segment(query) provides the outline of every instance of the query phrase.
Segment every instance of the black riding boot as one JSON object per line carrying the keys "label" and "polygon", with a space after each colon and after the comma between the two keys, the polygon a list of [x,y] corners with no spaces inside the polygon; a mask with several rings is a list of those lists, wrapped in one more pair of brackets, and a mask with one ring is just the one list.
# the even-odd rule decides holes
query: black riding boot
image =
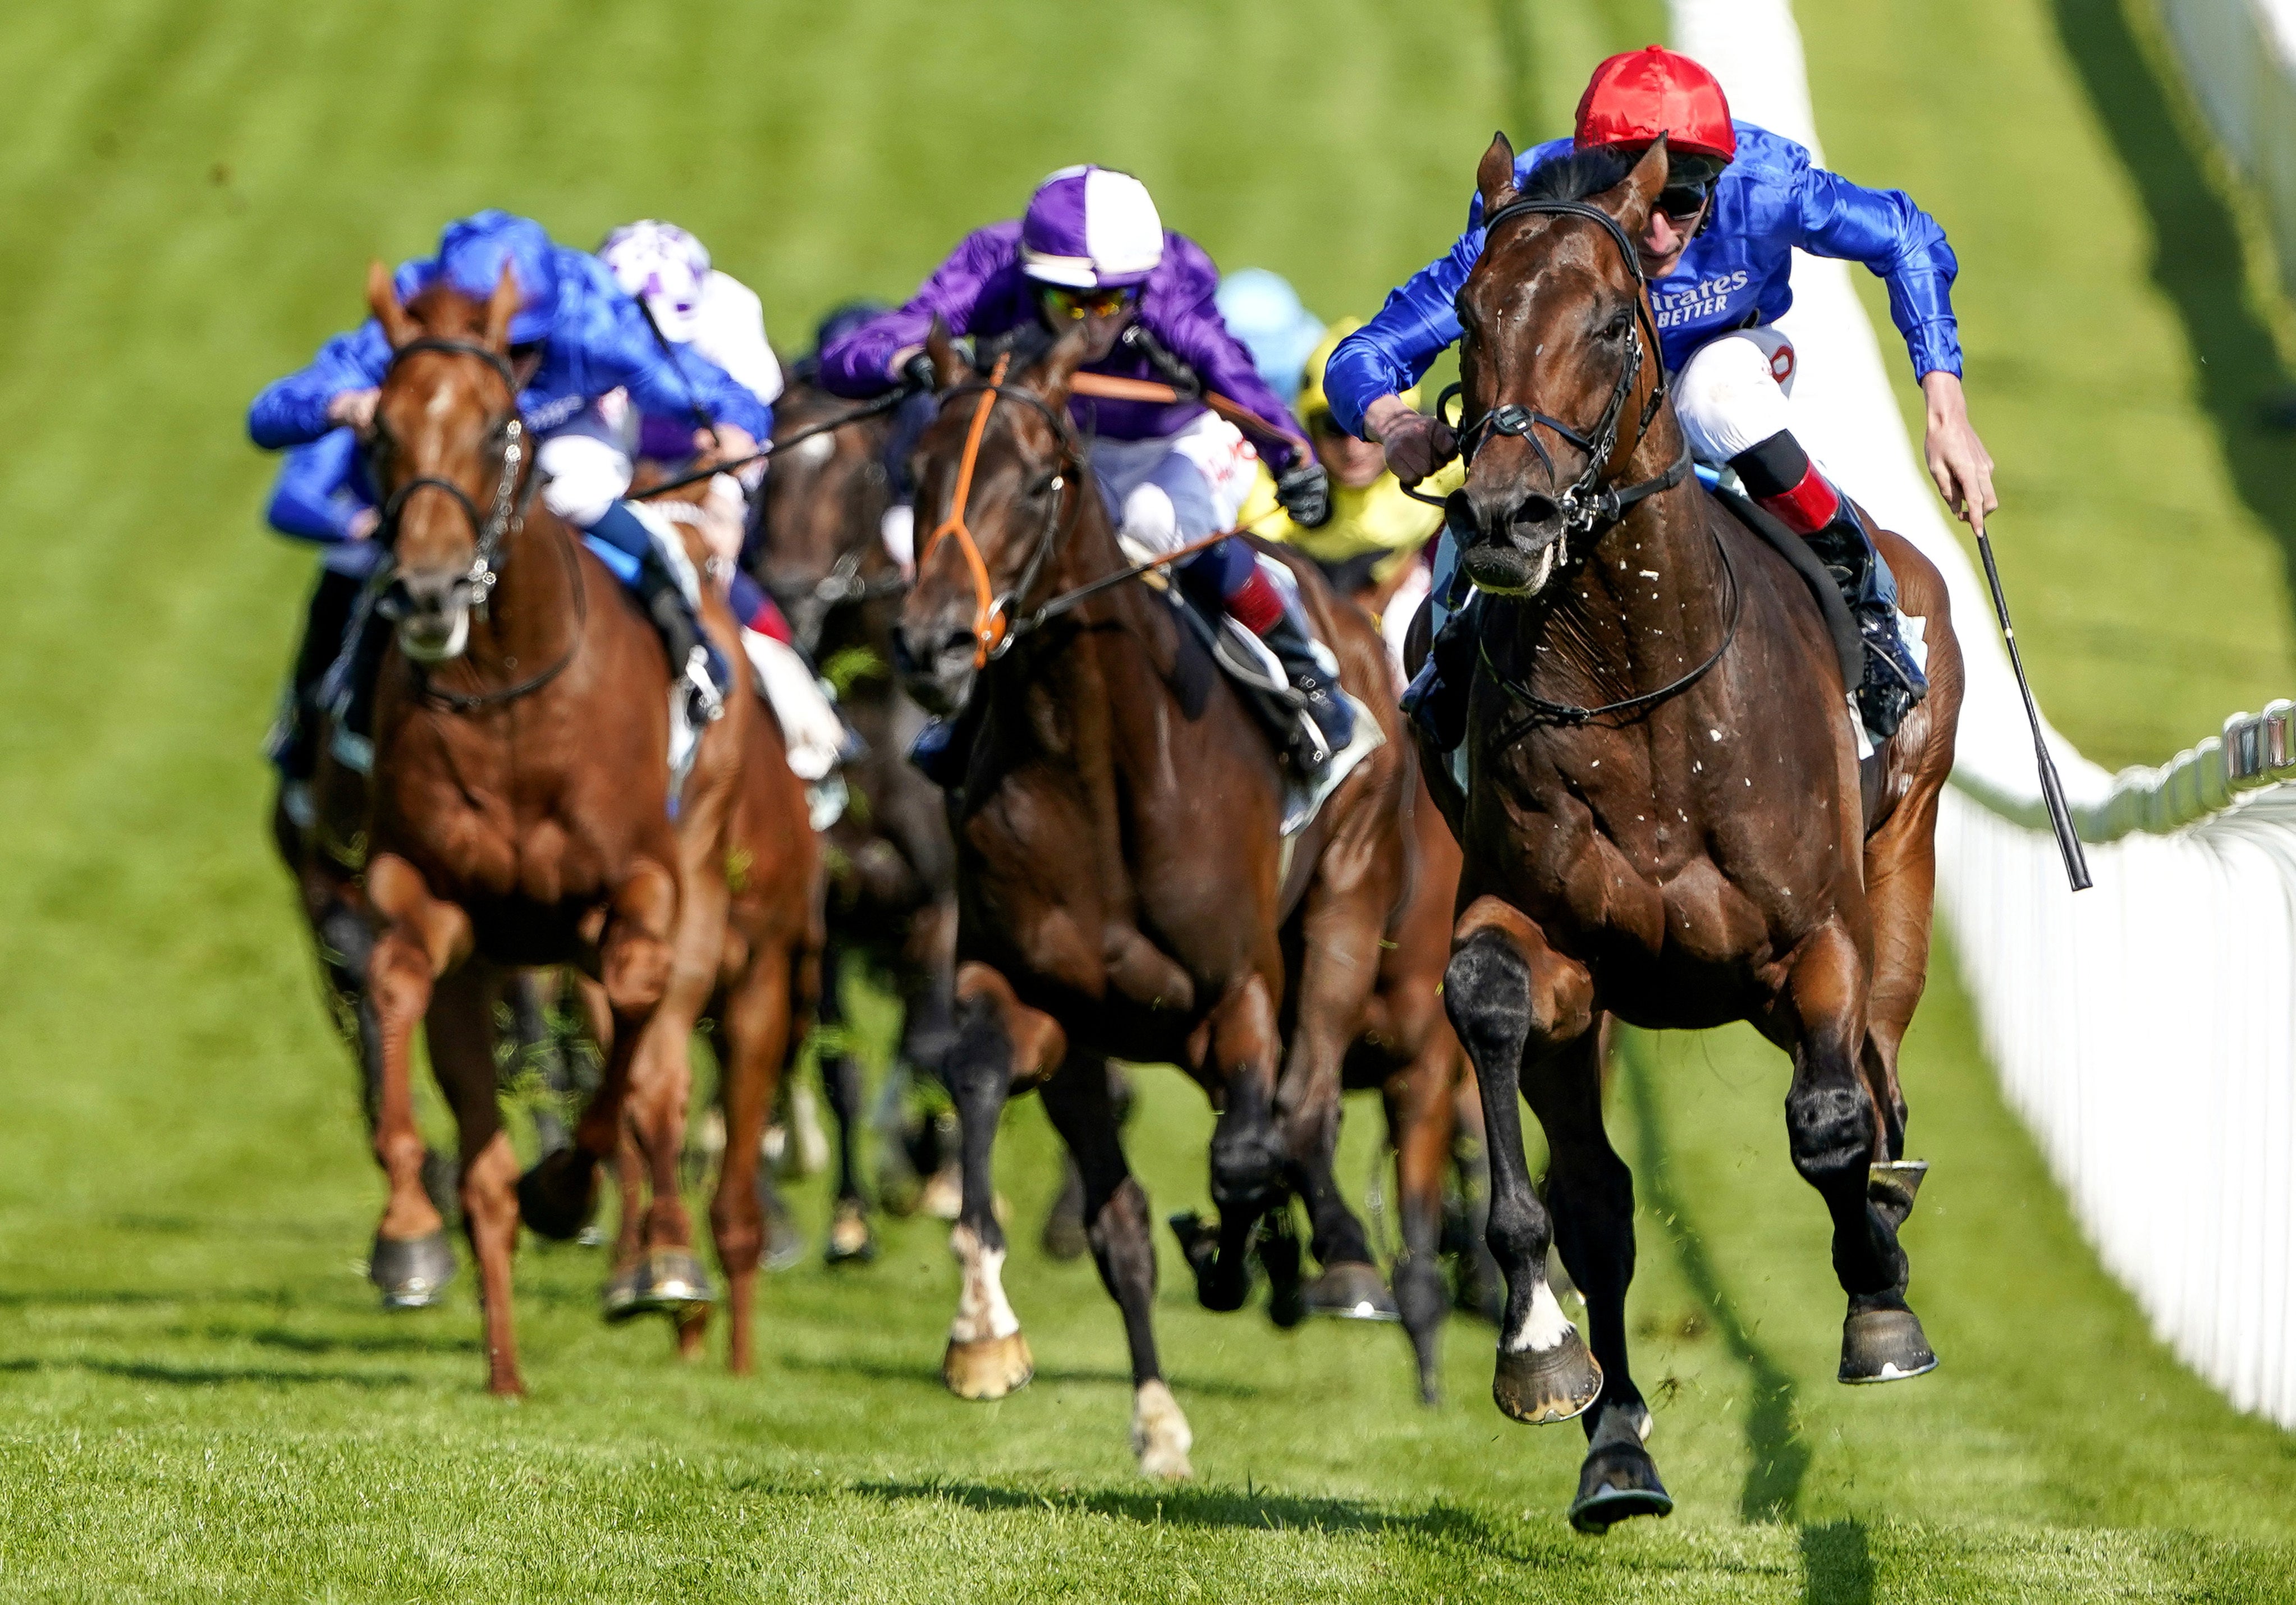
{"label": "black riding boot", "polygon": [[702,629],[697,612],[660,553],[651,550],[641,561],[636,586],[642,604],[664,641],[674,683],[685,685],[689,717],[698,727],[723,716],[726,692],[732,682],[727,664]]}
{"label": "black riding boot", "polygon": [[1427,659],[1400,697],[1400,708],[1442,753],[1455,752],[1465,740],[1468,694],[1473,675],[1474,612],[1480,599],[1472,594],[1464,603],[1454,610],[1433,636]]}
{"label": "black riding boot", "polygon": [[285,781],[308,782],[316,771],[323,708],[321,687],[329,668],[343,651],[363,584],[357,577],[323,569],[313,592],[281,711],[266,749]]}
{"label": "black riding boot", "polygon": [[323,682],[322,697],[335,718],[332,746],[338,761],[362,774],[370,772],[376,692],[381,662],[390,643],[395,622],[381,604],[381,596],[370,590],[354,615],[351,635]]}
{"label": "black riding boot", "polygon": [[1809,537],[1810,545],[1834,579],[1849,609],[1865,646],[1864,672],[1855,694],[1860,717],[1869,735],[1877,744],[1892,735],[1908,710],[1926,695],[1928,686],[1923,670],[1899,629],[1897,585],[1858,512],[1845,496],[1833,520]]}
{"label": "black riding boot", "polygon": [[1296,725],[1289,744],[1289,757],[1301,778],[1311,782],[1319,777],[1332,756],[1347,746],[1354,734],[1354,713],[1333,672],[1318,655],[1300,623],[1289,607],[1260,638],[1278,659],[1321,738],[1320,744]]}

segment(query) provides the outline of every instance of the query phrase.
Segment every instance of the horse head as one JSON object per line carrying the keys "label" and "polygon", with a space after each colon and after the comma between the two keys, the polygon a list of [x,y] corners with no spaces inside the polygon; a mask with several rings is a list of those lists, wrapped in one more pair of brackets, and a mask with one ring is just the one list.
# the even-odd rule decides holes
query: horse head
{"label": "horse head", "polygon": [[[1513,151],[1503,135],[1496,137],[1479,167],[1478,185],[1488,227],[1484,249],[1456,298],[1470,474],[1446,510],[1468,575],[1480,588],[1505,594],[1536,595],[1561,567],[1573,528],[1586,528],[1585,497],[1618,476],[1640,443],[1639,419],[1660,374],[1655,328],[1632,244],[1644,230],[1669,170],[1665,141],[1657,141],[1621,177],[1619,159],[1598,150],[1544,165],[1521,191],[1513,182]],[[1530,209],[1533,205],[1576,203],[1578,211]],[[1587,209],[1615,221],[1616,234]]]}
{"label": "horse head", "polygon": [[[892,558],[884,550],[880,531],[891,493],[881,457],[883,427],[850,426],[813,435],[775,454],[773,471],[764,483],[758,522],[763,544],[756,577],[780,605],[801,646],[816,651],[829,613],[842,604],[884,594],[898,583]],[[795,383],[775,405],[777,438],[821,423],[847,404],[803,381]]]}
{"label": "horse head", "polygon": [[987,381],[976,380],[937,320],[926,346],[939,380],[942,405],[919,443],[916,573],[895,635],[896,664],[912,697],[934,714],[952,713],[970,698],[979,672],[1004,643],[1028,594],[1061,567],[1056,550],[1084,495],[1084,467],[1065,414],[1070,384],[1087,354],[1088,336],[1079,326],[1036,354],[1017,351],[1001,359]]}
{"label": "horse head", "polygon": [[392,362],[380,389],[368,448],[370,474],[384,513],[380,536],[389,545],[397,574],[387,600],[398,613],[397,643],[410,660],[435,664],[459,657],[466,646],[473,592],[491,580],[480,565],[506,531],[511,498],[533,463],[517,413],[518,381],[508,353],[508,327],[521,297],[507,266],[490,298],[480,302],[437,283],[401,304],[387,269],[378,261],[368,270],[368,301],[393,349]]}

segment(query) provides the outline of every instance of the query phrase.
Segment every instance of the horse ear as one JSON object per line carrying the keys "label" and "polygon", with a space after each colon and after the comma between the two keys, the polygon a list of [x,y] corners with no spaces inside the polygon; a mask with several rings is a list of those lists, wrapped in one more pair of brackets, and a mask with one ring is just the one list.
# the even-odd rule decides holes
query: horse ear
{"label": "horse ear", "polygon": [[505,262],[487,306],[482,340],[490,349],[507,352],[510,323],[522,304],[523,298],[510,264]]}
{"label": "horse ear", "polygon": [[1515,152],[1502,130],[1496,134],[1479,163],[1477,184],[1485,217],[1489,217],[1517,196],[1518,191],[1513,180]]}
{"label": "horse ear", "polygon": [[1663,134],[1651,145],[1622,183],[1603,195],[1599,204],[1619,220],[1630,237],[1638,237],[1649,224],[1652,209],[1666,184],[1671,164]]}
{"label": "horse ear", "polygon": [[371,259],[366,283],[366,298],[369,307],[383,330],[390,346],[395,349],[416,338],[418,332],[415,323],[398,299],[390,272],[380,259]]}
{"label": "horse ear", "polygon": [[939,388],[947,389],[960,382],[965,375],[966,364],[942,317],[936,312],[929,328],[924,351],[932,364]]}
{"label": "horse ear", "polygon": [[1084,323],[1079,322],[1058,338],[1029,376],[1030,386],[1048,401],[1057,404],[1065,398],[1075,375],[1088,356],[1091,338]]}

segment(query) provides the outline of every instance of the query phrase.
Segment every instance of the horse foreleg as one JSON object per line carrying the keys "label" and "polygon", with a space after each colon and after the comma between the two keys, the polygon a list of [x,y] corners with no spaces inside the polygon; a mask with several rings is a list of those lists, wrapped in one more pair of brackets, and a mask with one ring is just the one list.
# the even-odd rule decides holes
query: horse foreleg
{"label": "horse foreleg", "polygon": [[1307,1294],[1309,1306],[1320,1313],[1349,1315],[1370,1311],[1392,1315],[1393,1306],[1373,1259],[1363,1224],[1345,1201],[1334,1171],[1341,1111],[1341,1067],[1348,1044],[1361,1027],[1365,1007],[1379,968],[1381,921],[1369,898],[1352,889],[1318,894],[1305,917],[1297,1012],[1276,1095],[1276,1114],[1291,1184],[1308,1208],[1312,1231],[1310,1249],[1324,1272]]}
{"label": "horse foreleg", "polygon": [[1445,1001],[1451,1021],[1476,1070],[1482,1101],[1490,1175],[1488,1243],[1509,1284],[1494,1381],[1494,1397],[1502,1412],[1521,1421],[1544,1423],[1572,1419],[1591,1405],[1602,1388],[1602,1375],[1546,1280],[1546,1262],[1553,1234],[1551,1219],[1533,1187],[1522,1141],[1517,1093],[1524,1060],[1591,1034],[1595,1025],[1592,979],[1582,966],[1554,952],[1528,917],[1498,897],[1477,897],[1458,921],[1445,982]]}
{"label": "horse foreleg", "polygon": [[[1250,1290],[1248,1257],[1253,1229],[1273,1208],[1288,1205],[1287,1158],[1274,1108],[1278,1038],[1274,1008],[1265,980],[1255,972],[1234,986],[1210,1013],[1208,1051],[1221,1085],[1220,1113],[1210,1144],[1210,1189],[1218,1216],[1216,1234],[1201,1227],[1190,1215],[1172,1222],[1197,1279],[1199,1304],[1221,1313],[1240,1308]],[[1288,1324],[1300,1317],[1278,1314],[1279,1321]]]}
{"label": "horse foreleg", "polygon": [[819,1069],[825,1097],[837,1127],[836,1197],[824,1259],[832,1265],[873,1258],[876,1247],[869,1223],[867,1199],[859,1183],[858,1148],[861,1126],[865,1118],[865,1101],[859,1065],[845,1045],[842,1030],[845,1022],[840,986],[842,950],[832,948],[824,956],[824,979],[818,1014],[823,1031]]}
{"label": "horse foreleg", "polygon": [[1547,1191],[1560,1258],[1587,1303],[1587,1336],[1603,1382],[1595,1408],[1581,1419],[1590,1444],[1570,1518],[1581,1531],[1599,1531],[1628,1516],[1670,1513],[1672,1503],[1644,1447],[1652,1422],[1646,1404],[1628,1372],[1624,1304],[1635,1264],[1633,1182],[1630,1173],[1610,1142],[1603,1120],[1603,1066],[1609,1030],[1597,1028],[1546,1056],[1533,1056],[1525,1068],[1525,1093],[1546,1133],[1552,1158]]}
{"label": "horse foreleg", "polygon": [[514,1187],[516,1163],[502,1128],[496,1081],[494,1011],[501,974],[475,957],[439,979],[425,1023],[434,1075],[455,1117],[464,1224],[479,1267],[490,1392],[514,1396],[525,1392],[517,1361],[512,1303],[512,1263],[518,1222]]}
{"label": "horse foreleg", "polygon": [[376,1053],[374,1151],[389,1183],[389,1197],[371,1257],[370,1278],[381,1290],[386,1308],[416,1307],[434,1303],[455,1267],[441,1215],[425,1189],[424,1173],[427,1149],[414,1118],[411,1065],[414,1031],[425,1017],[438,976],[469,949],[470,924],[459,908],[432,897],[420,873],[405,861],[387,853],[377,856],[369,871],[369,897],[385,925],[368,953],[365,990],[373,1008]]}
{"label": "horse foreleg", "polygon": [[1382,1092],[1389,1136],[1396,1156],[1397,1191],[1402,1248],[1391,1273],[1398,1310],[1414,1349],[1423,1402],[1433,1405],[1439,1399],[1439,1342],[1448,1303],[1439,1266],[1445,1177],[1449,1166],[1455,1126],[1453,1095],[1461,1055],[1458,1042],[1446,1022],[1432,1021],[1414,1060],[1390,1078]]}
{"label": "horse foreleg", "polygon": [[1846,1383],[1893,1380],[1924,1373],[1938,1362],[1905,1298],[1909,1269],[1895,1229],[1901,1215],[1890,1200],[1874,1197],[1873,1164],[1883,1155],[1884,1126],[1861,1067],[1868,1003],[1864,965],[1852,938],[1836,924],[1816,932],[1793,961],[1780,1003],[1794,1066],[1784,1109],[1794,1167],[1824,1199],[1833,1223],[1833,1264],[1849,1299],[1839,1378]]}
{"label": "horse foreleg", "polygon": [[1188,1423],[1161,1375],[1152,1318],[1157,1276],[1149,1198],[1126,1162],[1104,1060],[1077,1052],[1042,1089],[1047,1112],[1064,1140],[1082,1186],[1084,1229],[1103,1283],[1123,1314],[1136,1395],[1131,1442],[1142,1470],[1152,1477],[1183,1479],[1193,1475],[1187,1456],[1193,1439]]}
{"label": "horse foreleg", "polygon": [[598,951],[598,976],[612,1026],[601,1084],[577,1123],[570,1146],[542,1159],[519,1180],[518,1191],[523,1222],[538,1234],[562,1241],[575,1236],[589,1218],[594,1204],[598,1168],[621,1140],[634,1061],[654,1011],[667,991],[673,959],[669,938],[678,903],[678,884],[667,867],[642,859],[611,894]]}
{"label": "horse foreleg", "polygon": [[726,1145],[709,1214],[721,1270],[727,1281],[728,1366],[736,1374],[748,1374],[753,1363],[753,1302],[766,1232],[758,1192],[762,1135],[789,1053],[792,1016],[790,957],[784,951],[771,947],[752,954],[747,968],[726,1000],[719,1033]]}

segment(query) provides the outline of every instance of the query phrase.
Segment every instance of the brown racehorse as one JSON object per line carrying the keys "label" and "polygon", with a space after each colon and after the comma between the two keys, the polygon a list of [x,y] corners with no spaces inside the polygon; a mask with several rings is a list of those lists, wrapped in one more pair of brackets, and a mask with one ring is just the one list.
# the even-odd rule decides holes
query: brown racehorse
{"label": "brown racehorse", "polygon": [[[369,270],[369,302],[395,352],[378,401],[371,461],[397,574],[391,591],[399,621],[377,686],[368,897],[381,926],[368,968],[383,1058],[382,1149],[393,1184],[385,1236],[419,1237],[439,1227],[418,1182],[422,1142],[412,1119],[409,1061],[414,1028],[427,1022],[432,1060],[458,1125],[464,1221],[480,1271],[492,1389],[522,1392],[514,1349],[510,1263],[518,1225],[570,1237],[590,1213],[600,1161],[615,1153],[642,1047],[683,1059],[688,1021],[664,1021],[670,1041],[645,1043],[681,960],[672,938],[711,926],[687,899],[715,905],[713,955],[723,951],[729,895],[722,850],[699,877],[668,817],[668,670],[658,636],[605,569],[536,498],[533,447],[515,411],[519,380],[505,343],[519,291],[508,274],[484,305],[435,286],[402,307],[381,264]],[[603,985],[612,1030],[602,1085],[578,1124],[574,1142],[521,1177],[496,1109],[488,1009],[502,966],[574,962]],[[725,821],[742,766],[703,753],[711,785],[683,795],[684,810]],[[673,1193],[649,1214],[646,1246],[676,1248],[684,1215]]]}
{"label": "brown racehorse", "polygon": [[[1214,677],[1186,697],[1185,623],[1145,584],[1116,584],[1033,630],[1030,609],[1128,566],[1065,406],[1086,345],[1081,332],[973,382],[938,325],[928,346],[943,388],[943,409],[920,445],[919,524],[957,532],[923,544],[898,635],[906,677],[922,703],[949,713],[983,698],[955,818],[960,908],[957,1036],[946,1071],[963,1125],[964,1203],[952,1240],[964,1278],[944,1378],[964,1397],[998,1397],[1028,1380],[1033,1364],[1000,1281],[1005,1244],[991,1205],[990,1159],[999,1114],[1011,1090],[1036,1086],[1084,1175],[1088,1240],[1125,1321],[1136,1390],[1132,1437],[1144,1470],[1185,1476],[1190,1429],[1160,1373],[1151,1319],[1156,1273],[1147,1196],[1128,1168],[1109,1102],[1106,1056],[1177,1063],[1199,1078],[1220,1110],[1210,1155],[1220,1240],[1198,1294],[1212,1308],[1237,1308],[1246,1294],[1245,1257],[1255,1225],[1296,1196],[1307,1203],[1324,1275],[1381,1290],[1363,1234],[1332,1178],[1343,1051],[1356,1034],[1402,882],[1403,755],[1390,744],[1369,755],[1287,853],[1279,839],[1283,781],[1271,743],[1226,680]],[[1392,733],[1396,717],[1383,649],[1363,615],[1334,600],[1302,559],[1303,597],[1352,690]]]}
{"label": "brown racehorse", "polygon": [[[1688,477],[1685,439],[1664,396],[1657,334],[1635,250],[1668,169],[1663,141],[1606,192],[1567,166],[1519,194],[1503,136],[1478,170],[1488,242],[1458,299],[1472,472],[1448,512],[1466,573],[1481,589],[1461,830],[1465,864],[1445,1000],[1480,1080],[1492,1155],[1490,1243],[1510,1282],[1494,1390],[1502,1411],[1526,1422],[1585,1417],[1590,1444],[1571,1517],[1584,1529],[1672,1508],[1644,1446],[1650,1415],[1628,1371],[1623,1304],[1634,1259],[1632,1183],[1601,1121],[1598,1020],[1605,1011],[1644,1028],[1698,1028],[1747,1019],[1793,1060],[1785,1117],[1793,1164],[1823,1197],[1833,1223],[1833,1265],[1849,1298],[1841,1380],[1866,1382],[1919,1373],[1936,1363],[1905,1299],[1908,1266],[1897,1235],[1913,1199],[1887,1162],[1901,1159],[1905,1117],[1895,1060],[1927,969],[1936,798],[1950,768],[1962,676],[1939,575],[1904,540],[1881,536],[1908,613],[1925,620],[1931,692],[1878,755],[1864,792],[1840,659],[1803,576]],[[1558,1306],[1543,1273],[1550,1240],[1587,1300],[1592,1355]],[[1517,1093],[1539,1117],[1554,1156],[1545,1202],[1526,1174]]]}
{"label": "brown racehorse", "polygon": [[[883,460],[890,423],[874,416],[800,440],[776,457],[761,497],[754,564],[758,580],[778,602],[802,648],[840,681],[840,708],[866,749],[843,769],[852,802],[827,834],[829,938],[822,1012],[824,1027],[843,1021],[836,979],[849,961],[882,978],[904,1004],[900,1053],[908,1073],[937,1083],[951,1036],[956,919],[954,852],[941,790],[905,758],[925,718],[892,675],[892,633],[906,584],[879,536],[890,493]],[[839,1126],[837,1200],[826,1256],[832,1265],[873,1253],[855,1148],[865,1112],[859,1065],[830,1035],[820,1056],[824,1086]],[[852,405],[795,375],[775,407],[777,440],[851,413]]]}

